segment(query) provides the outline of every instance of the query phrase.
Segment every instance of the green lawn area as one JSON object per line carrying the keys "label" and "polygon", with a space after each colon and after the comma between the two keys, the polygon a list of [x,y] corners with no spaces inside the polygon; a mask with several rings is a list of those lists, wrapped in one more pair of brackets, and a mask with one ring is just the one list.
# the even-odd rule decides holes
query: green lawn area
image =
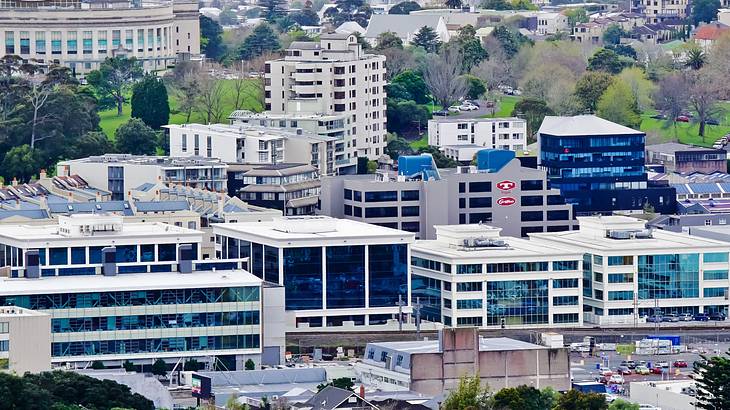
{"label": "green lawn area", "polygon": [[510,117],[514,108],[516,104],[521,98],[517,96],[501,95],[498,99],[497,108],[499,109],[493,114],[495,115],[489,114],[482,117],[486,118]]}
{"label": "green lawn area", "polygon": [[428,137],[427,133],[424,133],[424,134],[420,139],[410,142],[410,146],[414,151],[418,151],[419,149],[424,148],[428,146]]}
{"label": "green lawn area", "polygon": [[[105,110],[99,112],[100,120],[100,126],[105,134],[113,139],[114,133],[119,126],[127,122],[131,116],[131,107],[128,103],[123,106],[123,116],[117,116],[116,108]],[[234,109],[235,97],[234,84],[234,80],[221,80],[224,84],[223,115],[222,122],[227,122],[226,118]],[[181,124],[186,122],[185,114],[177,112],[178,101],[176,96],[168,90],[169,94],[170,110],[170,124]],[[245,98],[243,104],[243,108],[257,111],[261,111],[263,108],[253,95],[251,87],[255,87],[252,80],[247,80],[251,82],[246,84],[248,93],[244,92]],[[193,111],[189,122],[205,123],[205,117],[203,113]]]}
{"label": "green lawn area", "polygon": [[703,146],[712,146],[716,140],[729,133],[730,133],[730,103],[725,103],[725,112],[720,121],[721,125],[706,125],[705,140],[698,136],[699,123],[677,123],[676,128],[676,138],[674,126],[668,123],[664,120],[650,118],[654,113],[652,112],[642,115],[642,121],[640,129],[647,133],[648,139],[650,143],[654,143],[664,141],[674,141],[678,138],[681,143]]}

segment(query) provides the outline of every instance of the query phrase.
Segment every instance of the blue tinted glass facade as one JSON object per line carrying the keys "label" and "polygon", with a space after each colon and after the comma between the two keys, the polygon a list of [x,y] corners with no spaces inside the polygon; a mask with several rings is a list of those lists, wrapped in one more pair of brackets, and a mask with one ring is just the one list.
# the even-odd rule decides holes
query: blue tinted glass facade
{"label": "blue tinted glass facade", "polygon": [[644,255],[638,257],[638,298],[643,300],[650,299],[689,298],[699,296],[699,254],[668,254],[666,255]]}
{"label": "blue tinted glass facade", "polygon": [[369,269],[369,307],[391,307],[396,305],[401,294],[403,301],[407,301],[408,273],[408,247],[404,244],[389,244],[387,245],[370,245],[368,257]]}
{"label": "blue tinted glass facade", "polygon": [[248,335],[212,336],[170,338],[91,341],[70,342],[52,343],[52,357],[115,354],[128,354],[158,352],[193,351],[258,348],[260,343],[258,333]]}
{"label": "blue tinted glass facade", "polygon": [[323,270],[322,261],[322,247],[306,247],[304,248],[285,248],[283,251],[283,268],[285,292],[285,309],[290,310],[322,309],[323,292],[322,275]]}
{"label": "blue tinted glass facade", "polygon": [[365,245],[354,245],[352,246],[330,246],[326,248],[327,290],[327,308],[348,308],[365,307]]}
{"label": "blue tinted glass facade", "polygon": [[251,263],[251,273],[260,278],[264,279],[264,260],[264,256],[263,245],[256,243],[251,243],[251,255],[250,259]]}
{"label": "blue tinted glass facade", "polygon": [[435,322],[441,322],[441,281],[435,279],[413,274],[411,280],[411,300],[413,306],[418,301],[421,305],[421,319]]}
{"label": "blue tinted glass facade", "polygon": [[279,249],[275,247],[265,246],[264,252],[265,276],[265,280],[274,283],[279,283]]}
{"label": "blue tinted glass facade", "polygon": [[121,316],[81,317],[52,319],[52,333],[63,333],[120,330],[159,329],[170,327],[181,328],[186,328],[206,326],[230,326],[253,325],[260,324],[259,311],[255,310],[245,311],[159,314]]}
{"label": "blue tinted glass facade", "polygon": [[487,325],[500,325],[503,317],[507,325],[540,324],[545,324],[549,322],[548,309],[549,305],[547,280],[518,280],[514,281],[505,281],[487,282]]}

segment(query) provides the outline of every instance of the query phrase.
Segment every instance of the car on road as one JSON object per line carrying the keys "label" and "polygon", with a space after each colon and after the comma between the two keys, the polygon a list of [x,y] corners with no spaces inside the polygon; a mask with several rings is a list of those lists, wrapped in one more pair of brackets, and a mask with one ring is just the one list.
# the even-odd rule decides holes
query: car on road
{"label": "car on road", "polygon": [[614,374],[610,376],[607,381],[607,384],[622,384],[624,383],[624,379],[622,375],[620,374]]}
{"label": "car on road", "polygon": [[475,100],[464,100],[463,104],[472,105],[477,107],[478,109],[480,106],[480,104]]}
{"label": "car on road", "polygon": [[659,113],[654,115],[653,115],[649,118],[656,119],[666,119],[666,115],[664,114]]}
{"label": "car on road", "polygon": [[689,313],[684,313],[679,315],[679,320],[682,321],[692,321],[693,319],[693,315]]}
{"label": "car on road", "polygon": [[434,116],[447,116],[449,115],[449,111],[445,110],[436,110],[438,111],[433,111],[432,114]]}
{"label": "car on road", "polygon": [[714,312],[710,314],[709,318],[710,320],[719,321],[725,321],[726,319],[725,315],[721,312]]}
{"label": "car on road", "polygon": [[635,372],[636,374],[645,375],[651,374],[651,370],[647,367],[643,365],[642,365],[635,367]]}
{"label": "car on road", "polygon": [[688,116],[684,115],[680,115],[675,118],[676,123],[677,122],[684,122],[686,123],[690,121],[690,119]]}
{"label": "car on road", "polygon": [[703,313],[698,313],[693,316],[693,317],[695,321],[707,321],[709,320],[709,316],[707,314]]}
{"label": "car on road", "polygon": [[627,366],[619,366],[617,370],[617,373],[621,375],[628,375],[632,374],[632,373],[631,369]]}
{"label": "car on road", "polygon": [[662,319],[663,322],[677,322],[679,321],[679,317],[675,314],[674,313],[670,313],[663,316]]}
{"label": "car on road", "polygon": [[448,112],[457,113],[459,113],[461,111],[459,107],[459,106],[454,105],[447,108]]}
{"label": "car on road", "polygon": [[686,361],[682,360],[675,360],[672,365],[676,368],[684,368],[688,367],[688,363]]}
{"label": "car on road", "polygon": [[646,321],[649,322],[654,323],[658,323],[663,321],[663,317],[660,315],[652,315],[646,317]]}

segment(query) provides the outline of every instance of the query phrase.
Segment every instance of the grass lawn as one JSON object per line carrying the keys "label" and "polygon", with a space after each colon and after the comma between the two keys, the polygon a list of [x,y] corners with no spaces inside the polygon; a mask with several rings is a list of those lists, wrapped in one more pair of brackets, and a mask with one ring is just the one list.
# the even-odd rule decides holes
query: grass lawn
{"label": "grass lawn", "polygon": [[482,117],[485,118],[491,118],[506,117],[510,117],[514,108],[516,104],[521,98],[517,96],[501,95],[498,99],[497,106],[498,110],[493,114],[488,114]]}
{"label": "grass lawn", "polygon": [[[117,116],[116,108],[105,110],[99,112],[100,120],[100,126],[105,134],[113,139],[114,133],[119,126],[127,122],[131,116],[131,105],[126,103],[123,107],[123,116]],[[221,80],[224,84],[223,113],[224,117],[221,121],[226,122],[227,117],[234,109],[235,97],[234,84],[234,80]],[[178,101],[176,96],[172,93],[169,94],[170,112],[170,124],[181,124],[186,122],[185,114],[177,112]],[[243,104],[243,108],[259,111],[263,108],[252,94],[244,92],[245,97]],[[189,122],[205,123],[205,114],[193,111]],[[246,87],[255,87],[254,83],[247,83]],[[248,88],[247,91],[252,91]]]}
{"label": "grass lawn", "polygon": [[674,127],[671,123],[667,127],[667,122],[664,120],[653,119],[649,117],[655,113],[647,113],[642,116],[641,130],[647,133],[648,143],[655,143],[669,141],[674,141],[678,138],[680,143],[711,147],[715,141],[730,132],[730,103],[725,103],[725,113],[720,120],[721,125],[706,125],[704,141],[698,134],[699,124],[693,123],[677,123],[676,138]]}
{"label": "grass lawn", "polygon": [[414,151],[418,151],[419,149],[424,148],[428,146],[428,137],[427,133],[424,133],[424,134],[420,139],[410,142],[410,146]]}

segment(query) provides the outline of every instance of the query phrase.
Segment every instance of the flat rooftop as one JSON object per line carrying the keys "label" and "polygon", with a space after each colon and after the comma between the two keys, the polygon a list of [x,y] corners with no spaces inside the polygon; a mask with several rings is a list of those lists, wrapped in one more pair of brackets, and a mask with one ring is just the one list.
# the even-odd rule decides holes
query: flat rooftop
{"label": "flat rooftop", "polygon": [[291,131],[291,128],[277,128],[266,126],[255,125],[247,123],[225,124],[215,124],[207,125],[191,123],[192,124],[172,125],[165,125],[164,128],[173,129],[188,129],[200,132],[213,132],[225,135],[231,138],[240,138],[248,136],[254,137],[265,140],[290,139],[304,139],[314,141],[335,141],[339,138],[320,135],[299,129],[295,132]]}
{"label": "flat rooftop", "polygon": [[594,115],[580,115],[576,116],[546,116],[537,134],[546,134],[554,136],[580,136],[603,135],[644,135],[644,133],[601,118]]}
{"label": "flat rooftop", "polygon": [[259,119],[263,120],[268,119],[279,120],[277,119],[286,120],[316,120],[329,121],[333,120],[344,119],[345,115],[312,114],[303,114],[299,113],[285,114],[278,114],[267,112],[256,113],[251,111],[243,110],[237,110],[232,112],[228,118],[231,119]]}
{"label": "flat rooftop", "polygon": [[[494,351],[505,351],[524,350],[547,349],[547,347],[504,337],[488,338],[479,337],[479,352]],[[439,340],[428,340],[426,341],[381,342],[368,343],[371,345],[409,354],[428,353],[439,353]]]}
{"label": "flat rooftop", "polygon": [[123,274],[114,276],[94,275],[54,277],[42,277],[37,279],[17,278],[3,278],[0,282],[0,295],[24,295],[45,294],[132,291],[173,289],[188,289],[206,287],[216,288],[225,287],[258,286],[262,283],[261,279],[244,270],[221,270],[219,271],[199,271],[187,274],[170,272],[156,273]]}
{"label": "flat rooftop", "polygon": [[725,151],[707,147],[702,147],[684,144],[673,142],[666,142],[668,143],[655,144],[646,146],[646,151],[652,151],[666,153],[674,153],[678,151],[719,151]]}
{"label": "flat rooftop", "polygon": [[[162,236],[169,237],[179,237],[183,234],[187,240],[201,239],[202,235],[201,231],[176,226],[158,222],[122,222],[121,230],[107,231],[96,231],[89,235],[76,234],[64,235],[59,232],[59,225],[13,225],[9,224],[0,226],[0,238],[7,238],[20,241],[48,241],[77,240],[81,238],[90,241],[115,239],[128,237],[133,238],[156,237]],[[95,216],[94,220],[99,222],[88,222],[104,224],[103,220],[98,219],[99,215],[77,214],[69,216],[71,218]]]}
{"label": "flat rooftop", "polygon": [[516,117],[511,117],[489,118],[471,118],[449,117],[443,118],[434,118],[429,120],[429,122],[442,123],[453,123],[476,122],[490,122],[513,121],[520,121],[524,123],[526,120]]}
{"label": "flat rooftop", "polygon": [[184,157],[156,156],[133,155],[127,154],[103,154],[105,155],[95,156],[58,162],[58,165],[65,165],[77,163],[102,163],[119,164],[142,165],[169,167],[227,167],[227,165],[218,159],[207,158],[198,156]]}

